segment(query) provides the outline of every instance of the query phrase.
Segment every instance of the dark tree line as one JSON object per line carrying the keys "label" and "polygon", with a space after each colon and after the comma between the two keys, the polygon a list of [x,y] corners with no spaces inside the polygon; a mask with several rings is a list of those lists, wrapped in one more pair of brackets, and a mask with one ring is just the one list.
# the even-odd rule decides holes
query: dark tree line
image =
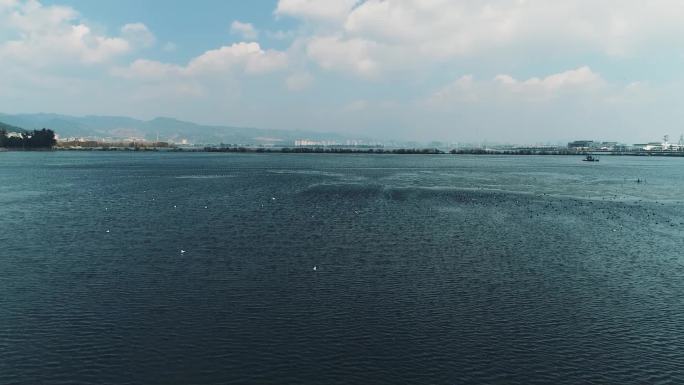
{"label": "dark tree line", "polygon": [[37,130],[27,133],[21,133],[19,137],[16,136],[8,137],[6,131],[0,129],[0,147],[28,149],[39,149],[52,148],[56,143],[55,134],[52,130],[43,128],[42,130]]}

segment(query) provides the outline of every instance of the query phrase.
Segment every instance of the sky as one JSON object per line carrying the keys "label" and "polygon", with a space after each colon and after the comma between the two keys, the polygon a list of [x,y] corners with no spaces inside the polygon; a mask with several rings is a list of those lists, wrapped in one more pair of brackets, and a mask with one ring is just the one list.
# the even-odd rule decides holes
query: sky
{"label": "sky", "polygon": [[0,113],[49,112],[76,115],[121,115],[144,119],[164,116],[206,124],[338,132],[352,136],[421,141],[524,143],[555,143],[578,139],[610,140],[631,143],[659,140],[665,133],[676,140],[684,130],[684,1],[678,0],[489,0],[270,0],[248,1],[226,0],[0,0]]}

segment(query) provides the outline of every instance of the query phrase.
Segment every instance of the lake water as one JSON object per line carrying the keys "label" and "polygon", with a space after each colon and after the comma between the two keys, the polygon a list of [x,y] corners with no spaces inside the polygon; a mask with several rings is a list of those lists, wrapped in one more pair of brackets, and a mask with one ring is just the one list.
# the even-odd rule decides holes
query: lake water
{"label": "lake water", "polygon": [[684,383],[684,159],[604,156],[599,163],[582,162],[580,157],[331,155],[58,152],[52,153],[0,153],[0,384],[216,384],[239,383],[280,384],[471,384]]}

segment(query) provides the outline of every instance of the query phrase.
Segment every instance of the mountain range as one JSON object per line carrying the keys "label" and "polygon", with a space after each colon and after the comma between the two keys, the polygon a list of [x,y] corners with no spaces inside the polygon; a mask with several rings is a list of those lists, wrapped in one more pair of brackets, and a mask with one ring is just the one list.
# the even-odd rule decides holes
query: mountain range
{"label": "mountain range", "polygon": [[152,141],[158,140],[179,143],[186,142],[196,144],[262,144],[291,145],[295,140],[302,139],[318,141],[334,141],[343,143],[351,138],[347,136],[335,133],[327,133],[293,130],[266,129],[223,126],[203,125],[170,118],[161,117],[146,121],[128,117],[114,116],[74,116],[44,113],[36,114],[0,114],[0,128],[7,126],[7,131],[19,131],[18,127],[28,130],[47,128],[55,131],[60,138],[79,138],[121,140],[132,138],[142,138]]}
{"label": "mountain range", "polygon": [[24,130],[18,127],[8,124],[1,122],[0,123],[0,131],[11,132],[23,132]]}

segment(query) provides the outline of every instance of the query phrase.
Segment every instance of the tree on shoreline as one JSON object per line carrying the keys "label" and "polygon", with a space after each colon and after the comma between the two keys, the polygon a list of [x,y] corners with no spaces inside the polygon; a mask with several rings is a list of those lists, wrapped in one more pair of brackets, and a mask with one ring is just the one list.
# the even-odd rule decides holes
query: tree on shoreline
{"label": "tree on shoreline", "polygon": [[43,128],[42,130],[35,130],[30,133],[21,133],[20,136],[16,136],[8,137],[6,130],[0,130],[0,147],[30,149],[51,149],[56,143],[55,134],[52,130]]}

